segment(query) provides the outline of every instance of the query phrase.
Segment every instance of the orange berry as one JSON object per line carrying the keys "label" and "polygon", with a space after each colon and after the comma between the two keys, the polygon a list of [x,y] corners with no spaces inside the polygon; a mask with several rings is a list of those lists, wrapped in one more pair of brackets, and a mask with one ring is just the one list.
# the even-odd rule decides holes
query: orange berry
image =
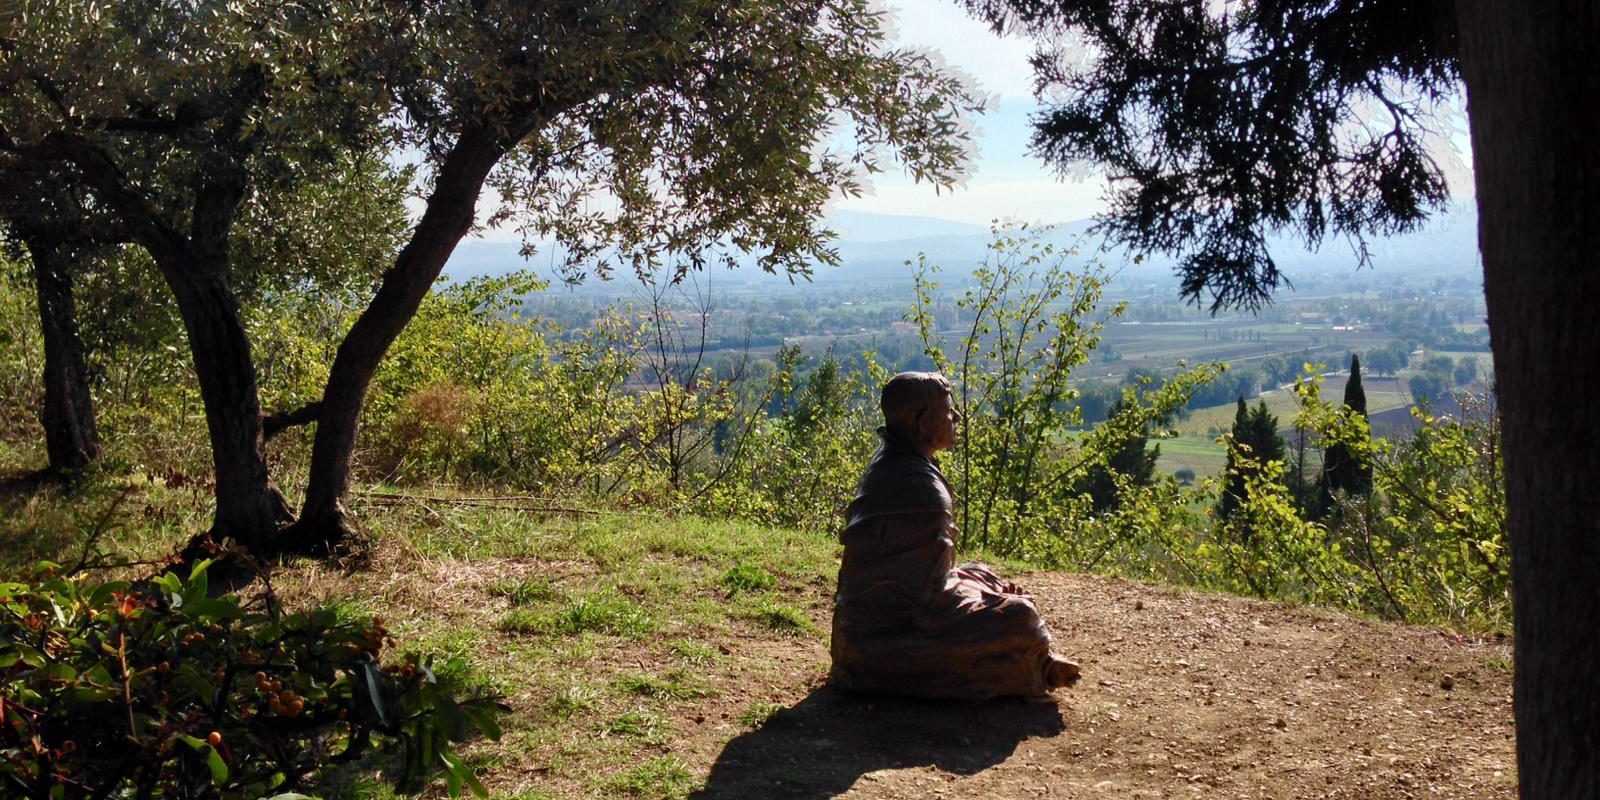
{"label": "orange berry", "polygon": [[223,738],[220,732],[216,731],[209,732],[206,742],[214,748],[219,747],[222,743]]}

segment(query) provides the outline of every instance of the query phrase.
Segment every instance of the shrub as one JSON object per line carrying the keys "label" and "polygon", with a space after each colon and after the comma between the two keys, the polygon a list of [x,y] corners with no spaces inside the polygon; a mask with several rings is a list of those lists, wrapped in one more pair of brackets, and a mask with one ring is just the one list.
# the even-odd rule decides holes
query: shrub
{"label": "shrub", "polygon": [[456,702],[436,680],[428,662],[413,654],[383,664],[379,655],[388,639],[380,620],[346,619],[330,608],[285,614],[269,594],[251,605],[232,595],[209,597],[205,561],[185,579],[169,573],[142,585],[56,576],[54,565],[42,564],[25,581],[0,584],[0,778],[8,795],[40,798],[89,797],[254,798],[311,786],[332,764],[356,758],[372,748],[400,754],[397,788],[414,790],[441,769],[453,797],[465,787],[482,796],[486,791],[451,749],[470,734],[500,735],[494,717],[504,706],[487,696]]}

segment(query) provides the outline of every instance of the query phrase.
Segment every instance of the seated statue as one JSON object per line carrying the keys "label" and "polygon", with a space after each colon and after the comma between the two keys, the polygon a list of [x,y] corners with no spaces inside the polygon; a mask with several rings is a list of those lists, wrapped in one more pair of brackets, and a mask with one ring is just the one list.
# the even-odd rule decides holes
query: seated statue
{"label": "seated statue", "polygon": [[959,414],[952,406],[949,381],[937,373],[901,373],[885,384],[880,403],[887,424],[877,431],[884,442],[861,479],[840,537],[844,548],[833,617],[831,682],[845,690],[942,698],[982,699],[1009,696],[1043,699],[1054,688],[1073,685],[1079,674],[1079,666],[1050,652],[1050,636],[1029,595],[980,564],[953,565],[956,538],[951,491],[932,454],[954,445]]}

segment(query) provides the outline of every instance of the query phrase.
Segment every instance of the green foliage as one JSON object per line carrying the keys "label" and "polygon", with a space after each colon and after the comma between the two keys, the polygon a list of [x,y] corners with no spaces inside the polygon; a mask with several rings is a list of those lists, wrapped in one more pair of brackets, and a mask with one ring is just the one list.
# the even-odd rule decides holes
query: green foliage
{"label": "green foliage", "polygon": [[[1160,446],[1148,447],[1148,426],[1126,436],[1119,445],[1113,442],[1114,450],[1105,464],[1091,464],[1084,475],[1074,483],[1074,492],[1090,495],[1092,513],[1098,514],[1108,511],[1117,505],[1119,498],[1117,476],[1123,477],[1128,485],[1147,486],[1154,482],[1156,464],[1160,454]],[[1123,400],[1119,397],[1110,410],[1110,415],[1114,417],[1124,412]]]}
{"label": "green foliage", "polygon": [[38,377],[42,374],[44,353],[35,293],[30,270],[5,247],[0,247],[0,447],[22,446],[30,439],[38,439],[37,435],[30,436],[36,429],[37,410],[42,402],[43,390]]}
{"label": "green foliage", "polygon": [[[1233,426],[1227,437],[1229,453],[1225,474],[1225,487],[1218,508],[1218,515],[1225,520],[1231,520],[1246,500],[1247,486],[1266,465],[1283,462],[1285,455],[1285,444],[1278,432],[1278,420],[1268,409],[1264,399],[1253,409],[1247,409],[1244,399],[1240,396]],[[1282,469],[1275,471],[1281,477]]]}
{"label": "green foliage", "polygon": [[1322,402],[1314,382],[1299,385],[1304,414],[1321,434],[1372,465],[1372,494],[1339,493],[1328,523],[1331,545],[1340,547],[1367,577],[1358,605],[1395,618],[1502,630],[1510,624],[1510,566],[1499,420],[1483,398],[1468,396],[1461,418],[1440,417],[1414,410],[1418,427],[1411,437],[1394,441],[1369,439],[1365,418]]}
{"label": "green foliage", "polygon": [[887,376],[870,352],[865,354],[859,366],[846,367],[830,351],[808,362],[797,346],[780,348],[776,368],[764,396],[764,407],[746,403],[740,422],[749,429],[740,451],[718,471],[719,480],[711,482],[690,508],[711,515],[728,514],[765,523],[825,532],[837,527],[860,471],[877,445],[872,431],[882,418],[876,408],[876,389]]}
{"label": "green foliage", "polygon": [[21,796],[257,797],[311,786],[336,761],[355,757],[374,745],[401,755],[394,779],[402,789],[417,789],[433,774],[442,772],[452,797],[466,787],[481,796],[487,793],[453,751],[453,744],[477,733],[499,737],[495,716],[505,708],[486,696],[456,702],[434,677],[429,661],[412,654],[384,665],[378,658],[389,637],[379,621],[345,618],[332,609],[286,614],[269,594],[258,607],[232,595],[210,596],[204,561],[186,579],[167,573],[142,586],[58,576],[53,565],[43,564],[23,581],[0,584],[0,779]]}
{"label": "green foliage", "polygon": [[[1198,303],[1207,295],[1212,307],[1261,305],[1282,278],[1268,248],[1269,234],[1288,231],[1314,246],[1330,234],[1355,238],[1411,231],[1449,199],[1440,157],[1451,149],[1432,121],[1458,91],[1456,31],[1443,29],[1431,4],[1258,3],[1238,8],[1226,3],[1145,3],[1132,0],[1045,4],[1024,0],[968,0],[965,4],[996,27],[1047,42],[1032,63],[1046,109],[1035,118],[1034,151],[1052,165],[1067,172],[1089,165],[1114,177],[1102,223],[1107,233],[1138,251],[1163,251],[1178,257],[1185,296]],[[1080,42],[1076,47],[1052,46],[1068,39]]]}
{"label": "green foliage", "polygon": [[743,592],[754,592],[776,587],[777,579],[758,565],[742,563],[730,569],[720,578],[719,583],[731,595]]}
{"label": "green foliage", "polygon": [[[1320,510],[1324,513],[1331,503],[1333,492],[1343,491],[1350,494],[1364,496],[1370,493],[1372,482],[1372,471],[1369,463],[1352,452],[1350,448],[1336,438],[1325,447],[1323,474],[1320,484],[1323,495],[1319,502]],[[1350,375],[1345,388],[1343,404],[1348,413],[1365,420],[1367,416],[1367,403],[1361,380],[1359,356],[1352,354],[1351,359]]]}
{"label": "green foliage", "polygon": [[1230,517],[1219,518],[1208,541],[1201,542],[1195,552],[1204,560],[1208,585],[1234,592],[1314,603],[1352,606],[1353,567],[1337,544],[1330,545],[1323,527],[1301,518],[1299,503],[1284,480],[1285,463],[1281,460],[1259,460],[1240,447],[1227,478],[1240,481],[1244,494]]}
{"label": "green foliage", "polygon": [[[1038,230],[997,228],[987,261],[974,272],[975,285],[956,297],[953,307],[965,330],[960,340],[948,345],[935,334],[940,302],[925,259],[918,264],[917,303],[911,311],[931,360],[954,382],[954,402],[964,417],[959,426],[960,447],[947,461],[946,470],[954,486],[958,520],[968,546],[1055,564],[1091,559],[1097,547],[1082,548],[1075,526],[1091,515],[1092,499],[1086,494],[1092,468],[1106,466],[1149,426],[1168,417],[1187,400],[1189,392],[1221,370],[1213,365],[1184,373],[1151,390],[1124,392],[1118,415],[1079,438],[1070,432],[1083,424],[1078,391],[1069,384],[1073,370],[1089,362],[1104,323],[1096,322],[1102,277],[1093,267],[1079,274],[1066,269],[1071,255],[1044,241]],[[1121,482],[1113,480],[1112,491],[1120,497],[1142,489],[1125,478],[1140,471],[1132,464]],[[1106,314],[1113,318],[1123,310],[1119,305]]]}

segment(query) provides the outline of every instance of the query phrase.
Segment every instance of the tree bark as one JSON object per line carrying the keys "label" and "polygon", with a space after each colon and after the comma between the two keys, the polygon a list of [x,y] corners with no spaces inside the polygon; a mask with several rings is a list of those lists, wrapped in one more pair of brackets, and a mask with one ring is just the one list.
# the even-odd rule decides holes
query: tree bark
{"label": "tree bark", "polygon": [[47,474],[69,479],[99,456],[99,443],[84,357],[84,348],[77,329],[69,250],[45,237],[23,232],[22,237],[30,253],[37,293],[45,360],[43,374],[44,397],[40,417],[44,431],[48,461]]}
{"label": "tree bark", "polygon": [[476,200],[489,173],[506,149],[490,132],[472,126],[465,130],[440,167],[424,213],[412,237],[385,274],[375,296],[340,344],[323,393],[305,499],[299,520],[284,533],[284,550],[318,555],[341,547],[355,531],[342,501],[348,491],[351,458],[366,392],[385,353],[416,312],[453,250],[473,225]]}
{"label": "tree bark", "polygon": [[288,505],[269,481],[257,380],[250,345],[234,295],[221,276],[202,273],[200,265],[192,264],[176,268],[187,276],[174,289],[187,334],[206,413],[216,479],[216,509],[212,538],[230,537],[258,552],[269,553],[277,546],[271,539],[281,525],[293,519]]}
{"label": "tree bark", "polygon": [[1600,453],[1587,433],[1600,428],[1600,405],[1590,393],[1600,380],[1600,173],[1600,7],[1591,0],[1509,3],[1496,0],[1464,0],[1458,10],[1480,214],[1480,234],[1498,398],[1502,412],[1515,626],[1515,702],[1520,790],[1523,800],[1585,800],[1600,797],[1600,570]]}
{"label": "tree bark", "polygon": [[100,199],[128,225],[130,238],[148,251],[174,296],[186,331],[206,415],[214,465],[216,509],[212,531],[193,540],[183,554],[185,561],[205,555],[205,539],[230,538],[263,554],[272,552],[277,528],[293,518],[290,508],[268,479],[257,379],[250,344],[231,285],[229,243],[230,230],[244,196],[244,177],[235,170],[217,169],[196,180],[193,215],[187,233],[174,229],[126,178],[108,154],[75,134],[54,134],[46,143],[72,161]]}

